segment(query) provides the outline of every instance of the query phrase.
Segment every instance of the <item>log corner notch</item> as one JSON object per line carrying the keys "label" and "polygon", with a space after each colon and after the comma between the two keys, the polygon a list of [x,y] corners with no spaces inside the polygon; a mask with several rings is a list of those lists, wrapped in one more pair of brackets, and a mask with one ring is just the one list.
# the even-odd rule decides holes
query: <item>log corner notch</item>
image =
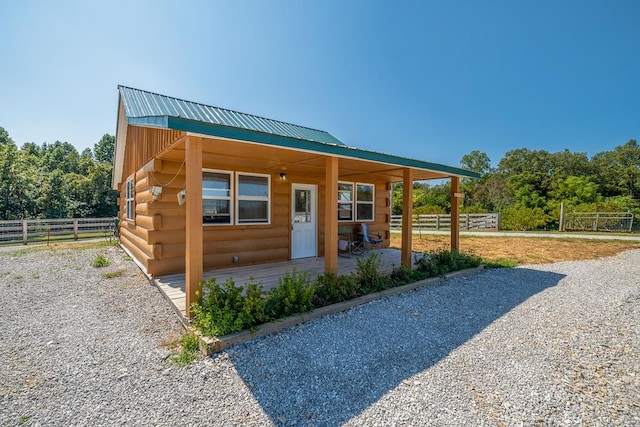
{"label": "log corner notch", "polygon": [[185,143],[186,148],[185,155],[186,185],[187,198],[186,203],[186,218],[185,231],[186,235],[185,258],[185,310],[187,317],[192,317],[191,305],[196,302],[196,292],[199,288],[203,275],[203,229],[202,220],[203,216],[202,195],[202,137],[187,136]]}
{"label": "log corner notch", "polygon": [[451,176],[451,195],[450,199],[451,207],[451,232],[450,236],[451,250],[453,252],[458,252],[460,247],[459,244],[459,223],[460,207],[461,199],[465,196],[460,191],[460,178],[456,176]]}

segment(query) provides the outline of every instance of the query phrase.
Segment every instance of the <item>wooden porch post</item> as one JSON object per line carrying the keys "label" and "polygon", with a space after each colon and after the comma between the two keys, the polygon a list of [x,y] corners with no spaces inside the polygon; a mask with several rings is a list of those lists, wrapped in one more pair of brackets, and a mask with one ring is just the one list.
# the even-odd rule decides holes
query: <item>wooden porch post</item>
{"label": "wooden porch post", "polygon": [[325,272],[332,273],[337,275],[338,267],[338,157],[327,157],[325,161],[325,200],[324,243]]}
{"label": "wooden porch post", "polygon": [[412,268],[412,234],[413,200],[413,170],[409,168],[404,169],[403,190],[402,230],[401,257],[401,263],[403,267]]}
{"label": "wooden porch post", "polygon": [[461,197],[460,190],[460,181],[459,177],[453,176],[451,178],[451,195],[450,199],[451,207],[451,238],[450,236],[451,244],[451,251],[459,251],[459,225],[460,201]]}
{"label": "wooden porch post", "polygon": [[187,317],[191,317],[191,306],[196,300],[196,292],[199,288],[203,275],[203,234],[202,177],[202,138],[187,135],[185,143],[186,196],[186,222],[185,273],[186,277],[185,286],[185,309]]}

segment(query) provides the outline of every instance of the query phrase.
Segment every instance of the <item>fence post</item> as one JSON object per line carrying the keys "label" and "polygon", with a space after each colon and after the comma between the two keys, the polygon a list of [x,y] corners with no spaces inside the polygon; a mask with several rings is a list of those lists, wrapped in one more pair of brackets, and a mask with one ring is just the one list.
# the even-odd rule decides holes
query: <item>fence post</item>
{"label": "fence post", "polygon": [[466,229],[469,230],[470,230],[470,218],[469,214],[466,214]]}
{"label": "fence post", "polygon": [[564,230],[564,220],[565,206],[563,201],[561,204],[560,210],[559,227],[559,232],[563,232]]}
{"label": "fence post", "polygon": [[78,220],[77,218],[73,220],[73,234],[74,240],[78,240]]}
{"label": "fence post", "polygon": [[598,231],[599,214],[599,212],[597,212],[596,215],[595,224],[594,222],[594,227],[593,231]]}
{"label": "fence post", "polygon": [[629,223],[629,230],[630,234],[632,232],[632,228],[634,217],[634,216],[630,211],[628,212],[632,215],[631,216]]}
{"label": "fence post", "polygon": [[440,228],[440,214],[436,214],[436,230],[439,230]]}
{"label": "fence post", "polygon": [[23,240],[23,244],[25,244],[26,245],[28,241],[28,225],[27,220],[22,220],[22,228]]}

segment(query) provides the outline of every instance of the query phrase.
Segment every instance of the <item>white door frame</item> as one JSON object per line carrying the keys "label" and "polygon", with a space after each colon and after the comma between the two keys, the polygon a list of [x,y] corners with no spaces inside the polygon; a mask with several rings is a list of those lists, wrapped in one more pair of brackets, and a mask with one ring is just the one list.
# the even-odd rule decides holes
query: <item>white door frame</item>
{"label": "white door frame", "polygon": [[[291,237],[290,241],[291,251],[291,259],[313,257],[317,257],[318,235],[318,230],[317,197],[318,191],[316,184],[291,183]],[[310,191],[311,198],[309,208],[309,222],[302,218],[296,219],[296,190],[305,190]],[[303,234],[298,234],[294,236],[295,233],[305,233]]]}

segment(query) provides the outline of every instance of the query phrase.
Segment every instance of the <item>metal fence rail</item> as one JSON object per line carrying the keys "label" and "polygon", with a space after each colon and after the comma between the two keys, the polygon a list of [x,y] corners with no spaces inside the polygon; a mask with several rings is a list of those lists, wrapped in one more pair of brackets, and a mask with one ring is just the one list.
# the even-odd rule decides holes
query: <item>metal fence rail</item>
{"label": "metal fence rail", "polygon": [[[466,230],[500,230],[501,226],[501,222],[500,213],[481,213],[479,214],[460,214],[459,219],[459,228]],[[451,229],[451,214],[421,214],[419,215],[413,215],[412,226],[413,230],[430,230]],[[390,221],[390,226],[391,230],[397,230],[402,228],[402,215],[392,215]]]}
{"label": "metal fence rail", "polygon": [[113,236],[114,230],[114,218],[72,218],[70,219],[41,219],[19,220],[6,220],[0,221],[0,245],[21,243],[25,244],[35,242],[40,242],[58,240],[75,240],[94,237],[106,237]]}
{"label": "metal fence rail", "polygon": [[621,232],[631,232],[633,228],[633,223],[634,215],[630,212],[564,212],[563,224],[561,224],[563,231],[598,231]]}

